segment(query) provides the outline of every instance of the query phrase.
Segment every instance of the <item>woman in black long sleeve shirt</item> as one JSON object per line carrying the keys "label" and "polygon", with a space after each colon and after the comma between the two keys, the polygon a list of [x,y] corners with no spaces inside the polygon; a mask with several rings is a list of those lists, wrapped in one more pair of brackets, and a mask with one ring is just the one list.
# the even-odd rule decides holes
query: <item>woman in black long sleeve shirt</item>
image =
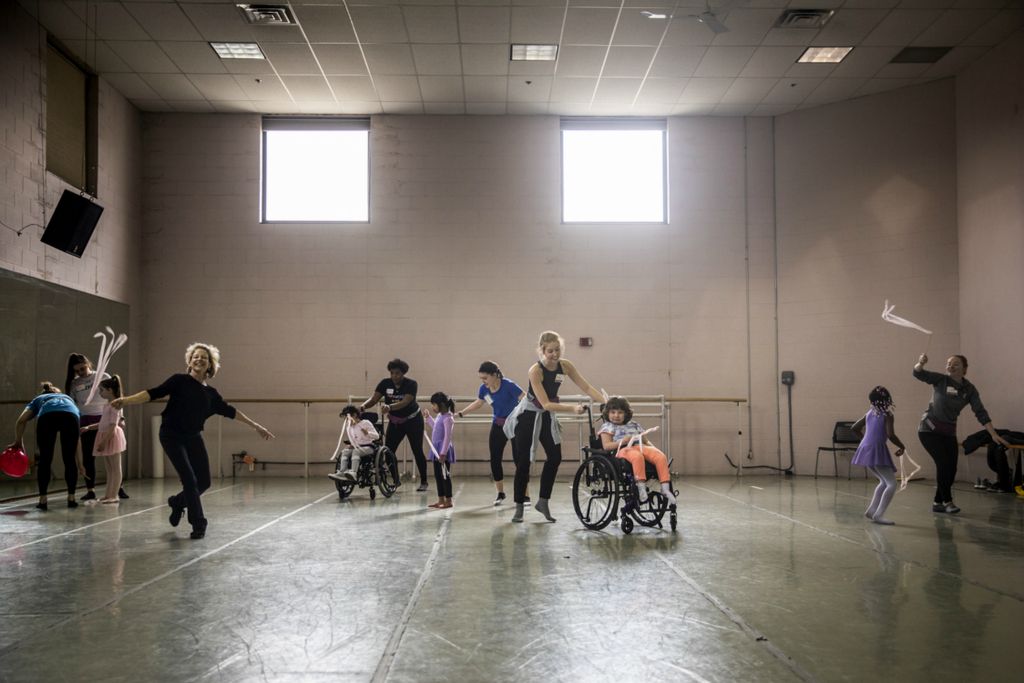
{"label": "woman in black long sleeve shirt", "polygon": [[251,426],[265,439],[274,438],[272,433],[223,400],[217,390],[207,384],[205,379],[214,377],[219,368],[220,358],[219,349],[209,344],[193,343],[186,350],[187,373],[173,375],[160,385],[152,389],[110,402],[116,409],[124,405],[139,404],[168,396],[168,403],[163,412],[159,435],[161,444],[179,476],[183,487],[181,492],[168,498],[171,526],[177,526],[185,510],[192,529],[190,538],[199,539],[204,537],[208,524],[203,512],[200,495],[209,488],[211,480],[208,455],[201,435],[206,419],[215,414],[241,421]]}

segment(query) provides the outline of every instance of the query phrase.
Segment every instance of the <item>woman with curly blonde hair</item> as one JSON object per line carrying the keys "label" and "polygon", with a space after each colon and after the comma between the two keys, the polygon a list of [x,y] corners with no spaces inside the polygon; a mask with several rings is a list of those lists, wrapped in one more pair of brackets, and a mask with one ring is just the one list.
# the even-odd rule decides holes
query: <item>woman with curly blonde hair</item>
{"label": "woman with curly blonde hair", "polygon": [[183,487],[181,492],[168,498],[171,526],[177,526],[186,510],[192,530],[190,538],[203,539],[208,523],[203,513],[200,496],[210,485],[209,458],[201,435],[205,421],[214,414],[241,421],[254,428],[263,439],[275,438],[272,433],[223,400],[218,391],[207,384],[207,380],[213,378],[220,368],[220,352],[214,345],[196,342],[188,346],[185,355],[187,373],[175,374],[158,386],[109,403],[117,410],[124,405],[140,404],[168,396],[168,403],[163,412],[159,435],[161,444],[179,476]]}

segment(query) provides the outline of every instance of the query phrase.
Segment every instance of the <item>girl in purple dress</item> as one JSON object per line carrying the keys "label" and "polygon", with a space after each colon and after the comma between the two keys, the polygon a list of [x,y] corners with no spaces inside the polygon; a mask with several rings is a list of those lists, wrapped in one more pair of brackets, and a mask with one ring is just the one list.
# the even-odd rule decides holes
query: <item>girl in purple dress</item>
{"label": "girl in purple dress", "polygon": [[[893,401],[890,393],[884,386],[876,386],[869,394],[871,409],[851,427],[857,434],[863,434],[862,439],[852,460],[852,464],[865,467],[879,479],[879,483],[875,490],[870,504],[864,515],[877,524],[892,525],[893,522],[885,518],[884,514],[896,491],[895,468],[886,444],[887,440],[891,441],[897,446],[896,457],[902,456],[905,450],[904,445],[894,433],[894,418],[892,412]],[[866,434],[862,433],[866,424]]]}

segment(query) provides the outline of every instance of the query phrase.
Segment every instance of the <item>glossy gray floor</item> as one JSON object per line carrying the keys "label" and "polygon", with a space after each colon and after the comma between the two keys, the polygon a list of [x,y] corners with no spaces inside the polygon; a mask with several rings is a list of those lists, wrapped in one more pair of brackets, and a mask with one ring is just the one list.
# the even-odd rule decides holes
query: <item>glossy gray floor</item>
{"label": "glossy gray floor", "polygon": [[205,540],[189,541],[185,522],[176,530],[167,524],[169,482],[130,482],[131,499],[119,507],[65,508],[56,496],[45,514],[28,504],[0,506],[0,680],[256,681],[552,681],[794,681],[1006,681],[1019,671],[1024,602],[1024,499],[970,490],[958,491],[959,517],[930,512],[930,486],[916,483],[896,497],[890,514],[898,526],[882,528],[861,517],[872,486],[867,480],[744,478],[693,478],[677,483],[682,493],[679,532],[638,529],[629,537],[613,526],[600,533],[584,531],[572,512],[567,482],[558,485],[553,506],[557,524],[542,523],[534,511],[521,526],[508,522],[512,510],[492,508],[493,485],[482,479],[456,479],[456,507],[448,513],[424,510],[431,497],[403,487],[401,496],[370,501],[364,489],[341,503],[327,480],[246,480],[217,482],[204,498],[211,526]]}

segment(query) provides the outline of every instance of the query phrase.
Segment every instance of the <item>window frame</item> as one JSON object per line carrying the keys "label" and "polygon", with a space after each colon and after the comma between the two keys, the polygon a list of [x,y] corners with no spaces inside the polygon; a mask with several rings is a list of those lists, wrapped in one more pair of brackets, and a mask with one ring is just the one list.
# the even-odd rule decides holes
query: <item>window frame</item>
{"label": "window frame", "polygon": [[[372,148],[371,119],[366,117],[308,116],[263,116],[261,128],[261,159],[260,208],[259,223],[264,224],[296,224],[365,225],[372,222],[372,177],[371,170]],[[366,176],[367,183],[366,206],[366,220],[308,220],[280,219],[268,220],[267,215],[267,186],[268,174],[267,131],[365,131],[367,135]]]}
{"label": "window frame", "polygon": [[[669,194],[668,129],[667,120],[663,118],[629,117],[562,117],[560,121],[559,136],[560,158],[560,222],[564,225],[666,225],[670,223],[669,206]],[[609,220],[605,221],[587,220],[566,220],[565,212],[566,204],[565,138],[564,134],[566,130],[617,131],[644,130],[661,131],[662,149],[661,169],[662,181],[662,219],[657,221],[635,220]]]}

